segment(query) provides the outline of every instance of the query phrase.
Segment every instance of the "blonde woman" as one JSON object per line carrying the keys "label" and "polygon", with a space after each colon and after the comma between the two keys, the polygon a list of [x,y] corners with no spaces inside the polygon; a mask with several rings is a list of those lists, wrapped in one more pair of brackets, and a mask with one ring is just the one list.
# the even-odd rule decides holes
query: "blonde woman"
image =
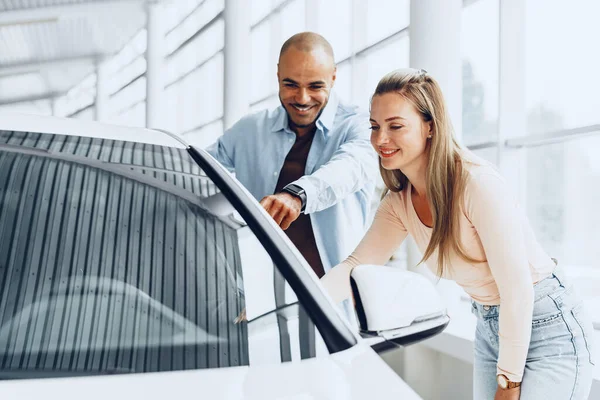
{"label": "blonde woman", "polygon": [[474,400],[504,399],[543,400],[587,399],[592,379],[593,358],[591,349],[592,325],[584,313],[582,304],[560,269],[538,244],[523,212],[509,192],[509,185],[489,163],[477,158],[459,145],[454,136],[439,84],[423,70],[395,70],[380,81],[371,102],[371,142],[379,157],[380,172],[389,191],[383,199],[371,227],[352,255],[321,279],[336,301],[343,299],[337,294],[347,292],[351,269],[360,264],[384,264],[410,233],[424,255],[423,261],[439,276],[457,281],[472,298],[472,311],[478,318],[474,347]]}

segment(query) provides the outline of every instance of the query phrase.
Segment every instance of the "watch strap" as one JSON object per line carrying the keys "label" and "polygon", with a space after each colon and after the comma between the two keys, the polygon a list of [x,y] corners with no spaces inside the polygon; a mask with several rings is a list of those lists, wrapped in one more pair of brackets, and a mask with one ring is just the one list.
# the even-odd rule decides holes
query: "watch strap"
{"label": "watch strap", "polygon": [[285,186],[282,190],[283,191],[293,195],[293,196],[298,197],[301,201],[301,212],[304,212],[306,205],[307,199],[305,190],[301,187],[295,184],[290,184]]}

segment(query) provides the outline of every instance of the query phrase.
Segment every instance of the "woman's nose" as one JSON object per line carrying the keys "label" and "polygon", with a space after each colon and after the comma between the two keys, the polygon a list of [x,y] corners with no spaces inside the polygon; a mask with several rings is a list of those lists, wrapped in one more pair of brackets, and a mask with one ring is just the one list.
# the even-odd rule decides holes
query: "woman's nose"
{"label": "woman's nose", "polygon": [[379,146],[382,146],[389,143],[389,138],[387,134],[383,129],[379,129],[378,131],[374,131],[373,134],[373,143],[374,143]]}

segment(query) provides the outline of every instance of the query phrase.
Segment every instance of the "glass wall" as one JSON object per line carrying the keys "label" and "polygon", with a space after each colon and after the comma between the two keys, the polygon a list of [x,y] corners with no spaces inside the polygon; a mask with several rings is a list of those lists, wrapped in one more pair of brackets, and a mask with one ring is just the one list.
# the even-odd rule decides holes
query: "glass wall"
{"label": "glass wall", "polygon": [[464,8],[462,15],[461,45],[462,49],[463,108],[462,117],[463,128],[462,137],[463,142],[468,145],[497,140],[498,132],[499,90],[499,0],[480,0]]}
{"label": "glass wall", "polygon": [[[600,255],[594,240],[600,236],[597,206],[600,201],[600,168],[594,150],[600,149],[600,101],[594,90],[600,87],[600,53],[590,46],[600,35],[600,25],[594,20],[600,13],[600,3],[591,1],[527,0],[523,4],[525,27],[523,37],[525,59],[522,63],[525,126],[509,134],[500,130],[512,116],[501,113],[500,106],[504,96],[501,67],[506,62],[517,61],[518,52],[500,55],[502,26],[511,26],[511,21],[501,21],[501,0],[465,0],[462,15],[461,43],[463,66],[462,141],[482,157],[499,165],[509,157],[524,167],[508,178],[520,188],[523,205],[541,243],[580,282],[587,301],[600,306],[600,297],[590,289],[600,287]],[[410,28],[410,0],[247,0],[249,4],[249,107],[251,112],[278,106],[277,61],[281,44],[291,35],[308,29],[320,33],[333,44],[338,69],[335,90],[343,100],[368,109],[371,95],[379,79],[390,70],[409,66]],[[223,132],[224,46],[224,0],[183,0],[165,7],[165,117],[167,128],[182,135],[191,143],[203,147],[215,141]],[[106,62],[109,86],[108,122],[144,127],[146,103],[146,30],[140,30],[122,50]],[[97,76],[93,72],[66,94],[53,100],[3,106],[2,109],[93,119]]]}

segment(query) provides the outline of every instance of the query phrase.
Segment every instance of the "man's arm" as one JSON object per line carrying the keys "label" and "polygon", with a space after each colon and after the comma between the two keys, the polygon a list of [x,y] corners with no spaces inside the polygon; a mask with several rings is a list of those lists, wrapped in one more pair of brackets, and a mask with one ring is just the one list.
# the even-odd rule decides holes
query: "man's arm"
{"label": "man's arm", "polygon": [[231,172],[235,172],[235,159],[236,143],[238,143],[240,134],[246,131],[250,128],[250,121],[249,117],[244,117],[237,122],[230,128],[223,133],[223,135],[218,138],[216,142],[206,148],[206,151],[228,170]]}
{"label": "man's arm", "polygon": [[369,182],[374,182],[378,173],[377,156],[370,143],[370,136],[368,126],[368,117],[363,120],[356,116],[356,120],[349,130],[346,140],[334,154],[330,160],[311,175],[304,176],[292,183],[298,185],[306,191],[306,207],[304,212],[308,214],[328,208],[342,200],[349,195],[361,189]]}

